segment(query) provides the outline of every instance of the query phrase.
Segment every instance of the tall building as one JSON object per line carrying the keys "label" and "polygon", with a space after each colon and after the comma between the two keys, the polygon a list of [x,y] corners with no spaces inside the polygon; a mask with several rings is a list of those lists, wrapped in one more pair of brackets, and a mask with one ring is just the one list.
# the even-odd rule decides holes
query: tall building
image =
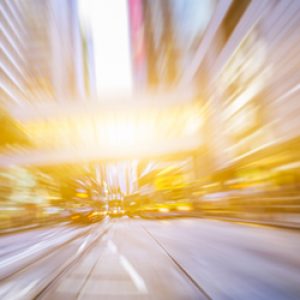
{"label": "tall building", "polygon": [[97,93],[96,76],[95,69],[95,62],[94,43],[92,33],[90,29],[89,28],[85,28],[81,26],[82,39],[83,43],[83,50],[82,48],[83,54],[84,75],[85,81],[85,92],[86,96],[92,98],[92,99],[96,99]]}
{"label": "tall building", "polygon": [[173,60],[172,64],[168,61],[173,58],[174,49],[173,45],[171,13],[170,12],[170,4],[168,0],[164,1],[156,0],[152,1],[128,0],[129,7],[130,29],[132,60],[133,69],[135,76],[135,81],[137,89],[156,88],[166,85],[168,81],[174,81],[172,77],[175,76],[174,68],[177,62]]}
{"label": "tall building", "polygon": [[52,95],[56,101],[63,101],[80,98],[84,93],[84,87],[82,47],[77,7],[77,1],[45,1],[29,0],[23,4],[27,18],[28,26],[27,28],[33,42],[28,43],[28,66],[33,68],[32,80],[38,79],[45,83],[49,88]]}
{"label": "tall building", "polygon": [[145,43],[147,59],[147,70],[149,87],[159,88],[160,87],[167,87],[175,83],[177,76],[177,55],[174,37],[174,23],[171,5],[170,1],[164,1],[157,0],[153,1],[143,1],[143,10],[145,22]]}
{"label": "tall building", "polygon": [[[134,66],[139,68],[138,73],[137,84],[145,85],[151,88],[166,88],[174,86],[178,83],[181,76],[181,72],[187,67],[193,57],[195,50],[200,42],[215,7],[215,1],[211,0],[202,1],[192,0],[187,1],[183,0],[130,0],[131,37],[132,41],[133,62]],[[140,71],[146,73],[146,81],[143,81],[144,77],[140,75]]]}
{"label": "tall building", "polygon": [[83,62],[82,43],[77,6],[77,0],[67,1],[45,0],[47,1],[32,0],[24,1],[4,0],[0,2],[1,26],[1,33],[0,37],[1,49],[0,57],[1,75],[1,92],[3,105],[18,105],[30,102],[33,103],[47,101],[64,101],[81,98],[84,94],[84,81]]}
{"label": "tall building", "polygon": [[266,168],[300,158],[296,150],[299,144],[300,130],[300,125],[298,116],[300,109],[298,98],[299,88],[299,57],[295,54],[299,49],[299,36],[297,28],[300,24],[300,18],[298,13],[300,8],[298,1],[284,1],[234,0],[232,1],[220,1],[217,6],[215,12],[196,53],[195,60],[186,73],[197,84],[200,78],[206,77],[206,98],[208,102],[207,116],[210,124],[210,133],[207,138],[214,157],[214,169],[219,170],[237,166],[251,165],[252,168]]}
{"label": "tall building", "polygon": [[26,27],[24,17],[21,12],[18,1],[12,1],[4,0],[0,2],[0,43],[1,47],[0,54],[0,72],[1,76],[0,87],[1,105],[21,104],[24,101],[26,101],[26,87],[28,75],[26,68],[26,59],[25,54],[26,42],[28,37],[25,29]]}
{"label": "tall building", "polygon": [[147,82],[146,47],[145,42],[146,38],[145,33],[145,22],[143,9],[144,1],[142,0],[128,0],[128,5],[130,34],[130,38],[132,62],[132,67],[134,87],[137,90],[146,88]]}
{"label": "tall building", "polygon": [[27,97],[31,103],[37,102],[41,102],[45,99],[55,97],[55,90],[52,78],[52,68],[51,59],[52,55],[51,50],[51,38],[49,30],[49,26],[51,22],[51,17],[49,13],[49,2],[45,1],[30,0],[28,1],[19,3],[22,10],[22,14],[24,21],[24,28],[28,37],[25,44],[25,48],[26,70],[28,74],[27,89]]}
{"label": "tall building", "polygon": [[51,59],[51,76],[56,95],[57,101],[62,101],[74,99],[76,101],[85,95],[83,51],[82,37],[81,34],[79,18],[77,0],[67,1],[52,0],[46,2],[48,5],[48,16],[49,14],[48,32],[50,39]]}

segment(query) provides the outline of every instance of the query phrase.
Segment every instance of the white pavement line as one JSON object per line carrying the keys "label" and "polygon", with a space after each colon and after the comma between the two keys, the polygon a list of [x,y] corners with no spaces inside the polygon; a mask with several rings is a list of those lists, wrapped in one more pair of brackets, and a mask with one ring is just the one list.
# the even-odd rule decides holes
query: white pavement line
{"label": "white pavement line", "polygon": [[36,281],[33,281],[29,284],[28,284],[26,288],[22,289],[19,291],[14,290],[12,291],[12,295],[7,295],[3,298],[1,299],[6,300],[6,299],[8,300],[13,299],[15,300],[20,299],[20,300],[24,299],[24,298],[28,292],[29,292],[37,285],[38,281],[39,280],[34,280]]}
{"label": "white pavement line", "polygon": [[76,255],[81,253],[86,247],[87,244],[90,239],[90,236],[87,237],[87,239],[86,237],[84,241],[79,248],[76,253]]}
{"label": "white pavement line", "polygon": [[145,294],[148,292],[144,281],[143,279],[138,273],[127,259],[122,255],[120,255],[119,258],[121,263],[128,273],[135,285],[139,292]]}
{"label": "white pavement line", "polygon": [[35,299],[36,294],[40,292],[43,289],[65,270],[72,263],[82,255],[84,251],[98,239],[103,233],[102,231],[95,234],[90,232],[87,237],[86,236],[77,251],[70,257],[59,267],[51,274],[47,277],[48,279],[46,285],[42,278],[37,279],[26,286],[22,288],[22,281],[21,283],[21,287],[18,287],[18,283],[20,285],[17,278],[15,281],[10,281],[3,285],[0,285],[0,300],[26,300]]}
{"label": "white pavement line", "polygon": [[26,294],[37,284],[38,280],[34,280],[24,288],[23,289],[19,289],[14,286],[15,282],[9,282],[5,285],[0,287],[0,294],[1,300],[9,300],[13,299],[16,300],[20,299],[21,300],[26,299]]}
{"label": "white pavement line", "polygon": [[121,264],[127,272],[138,290],[140,293],[144,294],[148,293],[148,291],[145,283],[143,279],[138,273],[132,265],[128,260],[127,258],[120,254],[119,255],[117,247],[115,244],[112,240],[109,240],[107,245],[108,247],[111,251],[119,256],[119,260]]}
{"label": "white pavement line", "polygon": [[20,261],[38,252],[39,251],[43,250],[46,248],[43,241],[36,244],[34,245],[24,251],[6,259],[1,261],[0,264],[0,270],[2,269],[4,270],[10,265],[15,262]]}
{"label": "white pavement line", "polygon": [[89,230],[85,231],[81,230],[83,231],[69,233],[59,237],[58,239],[47,241],[49,240],[43,240],[32,246],[28,248],[24,251],[16,254],[1,261],[0,262],[0,274],[5,273],[8,267],[10,267],[14,264],[19,263],[23,263],[25,258],[26,259],[31,259],[33,255],[37,254],[38,255],[46,254],[43,252],[50,249],[52,250],[64,244],[69,242],[73,239],[80,235],[81,234],[89,232],[87,231]]}
{"label": "white pavement line", "polygon": [[113,253],[117,253],[118,251],[116,246],[110,239],[108,242],[108,247]]}

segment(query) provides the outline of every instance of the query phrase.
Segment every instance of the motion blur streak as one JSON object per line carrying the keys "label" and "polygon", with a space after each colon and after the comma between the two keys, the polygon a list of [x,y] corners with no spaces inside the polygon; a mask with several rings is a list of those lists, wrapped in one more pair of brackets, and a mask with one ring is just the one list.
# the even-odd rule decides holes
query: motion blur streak
{"label": "motion blur streak", "polygon": [[300,201],[300,69],[300,2],[295,0],[98,0],[0,0],[0,299],[223,299],[299,299]]}

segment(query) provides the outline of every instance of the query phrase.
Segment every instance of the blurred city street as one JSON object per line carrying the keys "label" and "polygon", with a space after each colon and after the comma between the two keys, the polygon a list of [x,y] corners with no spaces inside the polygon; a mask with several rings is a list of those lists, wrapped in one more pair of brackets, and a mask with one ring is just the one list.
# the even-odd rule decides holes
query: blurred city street
{"label": "blurred city street", "polygon": [[138,299],[300,300],[300,0],[0,0],[0,300]]}
{"label": "blurred city street", "polygon": [[300,246],[299,231],[193,218],[154,220],[124,217],[84,228],[77,228],[68,224],[0,237],[1,245],[5,244],[5,248],[1,247],[1,277],[0,294],[2,299],[158,299],[298,299],[299,294],[300,264],[299,254]]}

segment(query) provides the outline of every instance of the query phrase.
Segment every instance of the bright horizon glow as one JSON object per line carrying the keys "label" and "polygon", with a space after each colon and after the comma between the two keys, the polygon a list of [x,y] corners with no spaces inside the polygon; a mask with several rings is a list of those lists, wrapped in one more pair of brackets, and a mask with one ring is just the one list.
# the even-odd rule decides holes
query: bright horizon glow
{"label": "bright horizon glow", "polygon": [[99,96],[114,95],[126,95],[131,94],[133,86],[130,46],[129,24],[128,5],[127,0],[115,0],[111,1],[103,0],[79,0],[79,12],[82,24],[91,30],[94,46],[94,53],[97,93]]}

